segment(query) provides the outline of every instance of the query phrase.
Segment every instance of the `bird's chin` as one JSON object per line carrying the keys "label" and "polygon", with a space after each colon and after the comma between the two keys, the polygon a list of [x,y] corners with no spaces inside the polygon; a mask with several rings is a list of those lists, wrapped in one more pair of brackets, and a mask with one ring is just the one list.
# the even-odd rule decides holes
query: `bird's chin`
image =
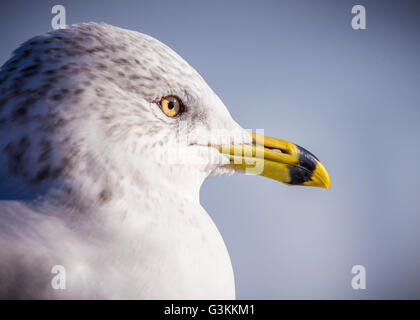
{"label": "bird's chin", "polygon": [[218,166],[212,170],[208,176],[208,177],[215,176],[229,176],[234,174],[235,172],[235,170],[227,167],[222,166]]}

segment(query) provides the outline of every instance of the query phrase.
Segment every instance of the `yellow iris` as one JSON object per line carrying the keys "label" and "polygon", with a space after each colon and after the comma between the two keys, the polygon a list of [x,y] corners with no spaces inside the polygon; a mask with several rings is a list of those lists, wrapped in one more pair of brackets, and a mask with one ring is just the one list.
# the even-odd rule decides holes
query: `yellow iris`
{"label": "yellow iris", "polygon": [[178,115],[182,110],[182,103],[179,98],[178,98],[174,96],[167,96],[163,98],[162,98],[158,104],[159,104],[159,106],[166,116],[170,117],[174,117]]}

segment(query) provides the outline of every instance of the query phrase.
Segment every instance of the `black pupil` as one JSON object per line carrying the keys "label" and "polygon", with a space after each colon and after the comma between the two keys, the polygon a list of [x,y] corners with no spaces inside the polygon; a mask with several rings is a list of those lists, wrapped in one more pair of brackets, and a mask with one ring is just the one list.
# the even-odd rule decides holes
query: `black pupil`
{"label": "black pupil", "polygon": [[175,107],[175,102],[173,101],[169,101],[168,105],[168,109],[171,110]]}

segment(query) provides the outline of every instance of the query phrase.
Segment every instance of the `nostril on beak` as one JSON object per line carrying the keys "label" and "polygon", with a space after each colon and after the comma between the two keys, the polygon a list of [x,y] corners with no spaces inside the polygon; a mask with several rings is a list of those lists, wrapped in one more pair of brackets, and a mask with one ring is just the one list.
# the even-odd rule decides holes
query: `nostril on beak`
{"label": "nostril on beak", "polygon": [[266,148],[276,152],[283,153],[287,153],[286,150],[283,150],[278,148],[274,148],[266,147]]}

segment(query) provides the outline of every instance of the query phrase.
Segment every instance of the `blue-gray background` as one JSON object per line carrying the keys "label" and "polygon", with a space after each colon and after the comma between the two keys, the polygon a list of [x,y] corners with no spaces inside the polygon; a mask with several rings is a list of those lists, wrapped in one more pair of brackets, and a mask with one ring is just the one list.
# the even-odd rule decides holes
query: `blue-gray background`
{"label": "blue-gray background", "polygon": [[[0,65],[6,60],[13,49],[28,38],[51,29],[51,7],[56,4],[63,4],[67,11],[67,24],[90,21],[104,22],[149,34],[169,45],[195,67],[225,103],[234,118],[246,129],[265,129],[265,134],[298,143],[315,153],[328,169],[332,185],[329,191],[313,188],[291,187],[260,177],[241,175],[210,178],[201,189],[201,201],[220,229],[230,253],[236,278],[237,298],[289,298],[420,298],[420,162],[420,4],[413,1],[374,1],[370,0],[338,1],[203,1],[199,0],[141,1],[14,1],[0,0]],[[351,25],[351,7],[356,4],[364,4],[367,11],[367,30],[352,30]],[[357,264],[365,265],[367,272],[367,290],[353,290],[351,286],[351,267]]]}

